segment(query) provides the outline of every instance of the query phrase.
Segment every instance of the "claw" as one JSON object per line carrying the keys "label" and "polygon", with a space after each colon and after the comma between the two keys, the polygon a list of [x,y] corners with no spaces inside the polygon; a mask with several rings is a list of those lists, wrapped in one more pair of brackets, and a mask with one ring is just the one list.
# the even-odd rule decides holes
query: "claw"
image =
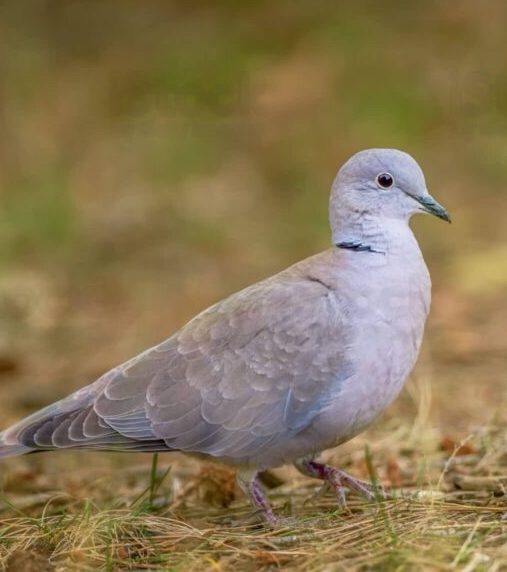
{"label": "claw", "polygon": [[370,502],[375,500],[380,492],[381,497],[386,499],[386,494],[382,487],[373,485],[365,481],[353,477],[346,472],[328,465],[316,462],[312,460],[301,460],[295,465],[298,470],[304,474],[311,477],[320,479],[331,484],[335,491],[340,505],[343,509],[347,507],[346,490],[350,489],[367,498]]}

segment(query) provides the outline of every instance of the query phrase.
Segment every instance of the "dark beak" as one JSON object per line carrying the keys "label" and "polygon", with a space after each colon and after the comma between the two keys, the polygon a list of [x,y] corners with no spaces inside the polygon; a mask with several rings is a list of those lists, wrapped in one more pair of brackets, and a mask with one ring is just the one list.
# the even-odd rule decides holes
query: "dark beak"
{"label": "dark beak", "polygon": [[431,195],[421,196],[422,197],[411,195],[414,199],[422,205],[422,210],[427,213],[431,214],[446,221],[450,223],[452,219],[446,209],[435,200]]}

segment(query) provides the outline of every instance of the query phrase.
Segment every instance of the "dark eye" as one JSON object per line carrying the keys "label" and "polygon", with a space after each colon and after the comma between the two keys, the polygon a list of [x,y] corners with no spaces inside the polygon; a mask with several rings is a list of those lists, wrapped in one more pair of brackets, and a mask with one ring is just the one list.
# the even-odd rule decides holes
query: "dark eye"
{"label": "dark eye", "polygon": [[379,173],[376,178],[376,182],[379,187],[383,189],[387,189],[391,188],[394,184],[394,179],[392,175],[388,173]]}

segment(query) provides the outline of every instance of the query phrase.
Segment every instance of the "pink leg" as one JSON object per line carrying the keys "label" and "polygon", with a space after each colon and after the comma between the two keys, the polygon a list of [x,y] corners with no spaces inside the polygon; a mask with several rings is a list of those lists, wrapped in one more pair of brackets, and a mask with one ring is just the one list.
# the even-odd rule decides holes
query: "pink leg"
{"label": "pink leg", "polygon": [[285,520],[275,515],[267,497],[260,483],[256,472],[250,471],[238,471],[237,476],[237,481],[240,487],[249,499],[253,506],[259,510],[262,516],[269,524],[274,525],[280,524]]}
{"label": "pink leg", "polygon": [[[365,497],[370,501],[375,500],[375,488],[369,483],[355,478],[343,471],[334,467],[308,459],[303,459],[296,462],[295,466],[299,471],[307,476],[323,480],[331,484],[337,494],[339,502],[342,507],[347,507],[345,492],[345,488],[349,488]],[[379,491],[382,496],[385,494],[379,486]]]}

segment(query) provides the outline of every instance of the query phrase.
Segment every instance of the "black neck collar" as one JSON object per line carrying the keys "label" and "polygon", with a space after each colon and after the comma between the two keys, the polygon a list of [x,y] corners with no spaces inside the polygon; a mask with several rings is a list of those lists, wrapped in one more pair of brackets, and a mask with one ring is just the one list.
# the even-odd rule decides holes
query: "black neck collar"
{"label": "black neck collar", "polygon": [[336,243],[336,247],[340,248],[354,251],[359,252],[365,252],[382,253],[382,252],[371,247],[370,245],[362,243],[358,241],[341,241],[343,242]]}

